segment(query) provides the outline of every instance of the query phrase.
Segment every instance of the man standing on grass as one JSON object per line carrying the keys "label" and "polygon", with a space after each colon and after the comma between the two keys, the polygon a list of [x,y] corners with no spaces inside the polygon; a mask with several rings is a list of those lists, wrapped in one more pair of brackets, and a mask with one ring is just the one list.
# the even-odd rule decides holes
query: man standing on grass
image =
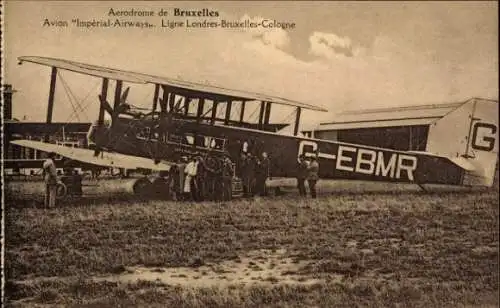
{"label": "man standing on grass", "polygon": [[187,158],[186,156],[182,156],[179,161],[176,167],[171,169],[173,178],[174,179],[173,184],[173,190],[175,195],[174,198],[176,200],[183,200],[185,196],[184,195],[185,170],[187,162]]}
{"label": "man standing on grass", "polygon": [[197,156],[196,158],[196,162],[197,170],[195,178],[195,186],[196,190],[194,195],[195,201],[204,201],[204,200],[206,196],[206,187],[207,171],[205,167],[205,160],[202,156]]}
{"label": "man standing on grass", "polygon": [[43,172],[46,189],[45,188],[45,193],[44,206],[47,208],[52,208],[56,206],[56,198],[57,176],[57,171],[54,160],[56,155],[54,152],[50,152],[47,158],[43,164]]}
{"label": "man standing on grass", "polygon": [[233,165],[231,160],[229,156],[225,156],[222,168],[222,200],[225,201],[230,201],[232,198],[232,180],[234,173]]}
{"label": "man standing on grass", "polygon": [[213,199],[215,201],[223,201],[224,199],[224,174],[225,162],[224,158],[215,158],[214,161],[214,169],[213,176],[214,174]]}
{"label": "man standing on grass", "polygon": [[270,175],[270,161],[266,152],[264,152],[263,151],[261,160],[258,161],[258,163],[256,175],[256,189],[260,196],[267,196],[266,182]]}
{"label": "man standing on grass", "polygon": [[251,152],[247,152],[244,168],[244,178],[243,180],[245,184],[246,188],[246,197],[254,197],[255,191],[255,176],[257,164],[256,161]]}
{"label": "man standing on grass", "polygon": [[313,156],[309,165],[307,168],[307,179],[311,195],[312,198],[316,198],[316,184],[319,178],[319,164],[317,161],[317,157]]}
{"label": "man standing on grass", "polygon": [[184,192],[186,199],[191,198],[189,199],[194,200],[195,192],[196,190],[194,186],[195,186],[196,180],[195,182],[195,177],[197,173],[197,161],[195,157],[194,156],[186,166],[184,171],[185,175],[184,188]]}
{"label": "man standing on grass", "polygon": [[242,152],[241,151],[239,160],[237,161],[236,172],[236,176],[238,176],[242,181],[243,189],[243,193],[245,197],[247,195],[246,176],[246,152]]}
{"label": "man standing on grass", "polygon": [[298,159],[297,172],[296,179],[297,177],[297,187],[299,191],[299,195],[302,196],[306,196],[305,180],[306,180],[308,172],[308,163],[303,154],[301,155],[300,155]]}

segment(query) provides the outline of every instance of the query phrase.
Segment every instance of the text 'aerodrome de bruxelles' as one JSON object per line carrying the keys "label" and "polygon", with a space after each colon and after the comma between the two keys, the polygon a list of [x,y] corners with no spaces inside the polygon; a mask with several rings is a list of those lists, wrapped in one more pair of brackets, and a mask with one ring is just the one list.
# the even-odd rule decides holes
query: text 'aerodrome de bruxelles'
{"label": "text 'aerodrome de bruxelles'", "polygon": [[[272,28],[293,29],[297,26],[294,22],[280,21],[272,19],[263,19],[258,21],[249,19],[241,20],[228,20],[224,19],[218,20],[216,19],[221,16],[217,10],[204,9],[196,10],[186,10],[178,8],[168,9],[162,9],[158,11],[146,11],[133,9],[127,10],[115,10],[111,8],[108,12],[108,16],[119,17],[149,17],[158,16],[163,18],[161,21],[161,27],[173,29],[178,28],[228,28],[232,29],[245,28]],[[177,20],[165,19],[166,16],[175,17],[181,17],[194,18],[181,21]],[[208,18],[201,20],[194,19],[199,17]]]}

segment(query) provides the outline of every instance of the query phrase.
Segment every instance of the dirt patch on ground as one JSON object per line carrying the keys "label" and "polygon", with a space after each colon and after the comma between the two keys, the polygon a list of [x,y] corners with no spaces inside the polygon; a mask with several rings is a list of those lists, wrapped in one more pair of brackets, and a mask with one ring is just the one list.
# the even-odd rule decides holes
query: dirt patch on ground
{"label": "dirt patch on ground", "polygon": [[201,264],[200,260],[195,260],[193,266],[189,267],[147,267],[141,266],[127,267],[124,273],[95,278],[96,281],[114,281],[124,283],[135,283],[139,281],[144,281],[159,282],[170,285],[178,285],[196,287],[208,287],[219,286],[226,287],[232,285],[248,286],[255,285],[291,284],[298,285],[310,285],[325,281],[322,279],[315,279],[306,275],[299,274],[302,268],[310,264],[308,261],[296,261],[291,258],[286,256],[286,250],[280,249],[278,250],[258,250],[252,251],[243,256],[217,263],[213,263]]}

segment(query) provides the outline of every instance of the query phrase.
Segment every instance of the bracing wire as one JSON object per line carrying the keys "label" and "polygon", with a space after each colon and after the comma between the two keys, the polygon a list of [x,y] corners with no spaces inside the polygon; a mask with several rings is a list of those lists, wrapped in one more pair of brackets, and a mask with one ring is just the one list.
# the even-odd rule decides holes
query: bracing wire
{"label": "bracing wire", "polygon": [[[85,112],[93,101],[90,101],[88,102],[82,108],[80,104],[81,110],[83,112]],[[75,117],[75,113],[72,113],[67,119],[64,123],[69,123]],[[88,98],[90,94],[99,84],[99,82],[97,82],[94,86],[89,92],[86,97],[87,100],[87,96]],[[87,118],[88,120],[88,117]]]}
{"label": "bracing wire", "polygon": [[220,118],[226,114],[223,115],[224,112],[225,114],[225,110],[227,107],[227,102],[226,104],[226,108],[222,109],[224,108],[217,108],[216,115],[217,118]]}
{"label": "bracing wire", "polygon": [[288,123],[288,121],[292,121],[291,120],[296,113],[297,111],[295,110],[293,111],[292,111],[283,119],[283,123]]}
{"label": "bracing wire", "polygon": [[[73,100],[76,105],[77,109],[80,108],[80,110],[82,109],[81,105],[78,99],[71,89],[71,88],[67,82],[63,77],[62,79],[62,73],[61,75],[59,71],[58,74],[59,78],[60,76],[61,81],[67,90],[69,94],[72,98]],[[89,118],[86,115],[87,119]]]}
{"label": "bracing wire", "polygon": [[75,114],[77,117],[80,122],[80,117],[79,117],[77,108],[73,102],[73,100],[68,90],[68,86],[67,84],[60,74],[58,73],[59,76],[67,97],[70,103],[73,110],[73,113],[69,114],[71,115]]}
{"label": "bracing wire", "polygon": [[238,117],[239,113],[241,112],[242,104],[240,104],[237,106],[236,106],[233,101],[231,114],[229,119]]}
{"label": "bracing wire", "polygon": [[[82,108],[82,103],[83,103],[87,100],[90,95],[97,87],[99,83],[98,82],[92,87],[90,89],[80,103],[73,92],[72,92],[70,87],[66,81],[62,76],[63,75],[59,75],[62,83],[65,89],[67,89],[67,94],[68,98],[72,104],[73,104],[70,97],[69,96],[70,93],[75,103],[80,110],[80,112],[84,114],[88,121],[90,121],[90,120],[87,113],[86,112],[87,107],[88,109],[88,104],[83,107]],[[80,121],[80,117],[78,116],[78,112],[79,111],[75,110],[74,111],[68,118],[65,123],[67,123],[71,121],[75,116],[75,114]]]}
{"label": "bracing wire", "polygon": [[[253,120],[254,115],[256,115],[256,114],[259,109],[260,108],[255,108],[253,112],[250,114],[249,119],[250,121]],[[255,118],[257,120],[258,120],[256,116]]]}

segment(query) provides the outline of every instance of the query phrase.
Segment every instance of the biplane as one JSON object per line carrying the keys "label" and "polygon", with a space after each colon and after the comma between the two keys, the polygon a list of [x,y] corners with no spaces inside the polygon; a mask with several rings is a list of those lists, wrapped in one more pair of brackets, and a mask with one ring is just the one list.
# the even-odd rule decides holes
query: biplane
{"label": "biplane", "polygon": [[[447,155],[429,152],[402,151],[299,136],[300,117],[303,110],[326,112],[324,108],[278,97],[146,74],[133,72],[54,58],[27,56],[19,58],[20,63],[29,62],[50,67],[51,73],[46,122],[50,123],[52,119],[58,70],[64,70],[102,79],[101,90],[95,101],[99,104],[99,113],[87,136],[94,147],[90,149],[73,148],[32,140],[13,140],[13,144],[48,152],[54,152],[68,159],[99,166],[151,171],[169,171],[182,157],[203,156],[215,169],[223,157],[229,155],[234,163],[239,160],[241,152],[250,152],[257,156],[266,151],[271,159],[271,177],[276,178],[292,178],[296,176],[298,156],[316,156],[320,165],[319,178],[426,184],[439,184],[465,186],[492,186],[497,161],[498,145],[498,104],[476,104],[471,112],[451,118],[452,126],[464,127],[467,132],[464,136],[457,136],[451,132],[448,139],[455,152]],[[124,90],[124,83],[151,86],[153,98],[149,109],[138,109],[127,102],[130,87]],[[292,124],[273,121],[271,115],[273,110],[280,110],[279,105],[294,108],[294,120]],[[253,122],[246,120],[245,114],[250,105],[256,106],[258,113]],[[109,81],[114,81],[115,87],[112,105],[108,100]],[[141,189],[148,189],[150,180],[139,179]],[[279,132],[288,127],[293,128],[288,136]],[[105,122],[105,115],[111,120]]]}

